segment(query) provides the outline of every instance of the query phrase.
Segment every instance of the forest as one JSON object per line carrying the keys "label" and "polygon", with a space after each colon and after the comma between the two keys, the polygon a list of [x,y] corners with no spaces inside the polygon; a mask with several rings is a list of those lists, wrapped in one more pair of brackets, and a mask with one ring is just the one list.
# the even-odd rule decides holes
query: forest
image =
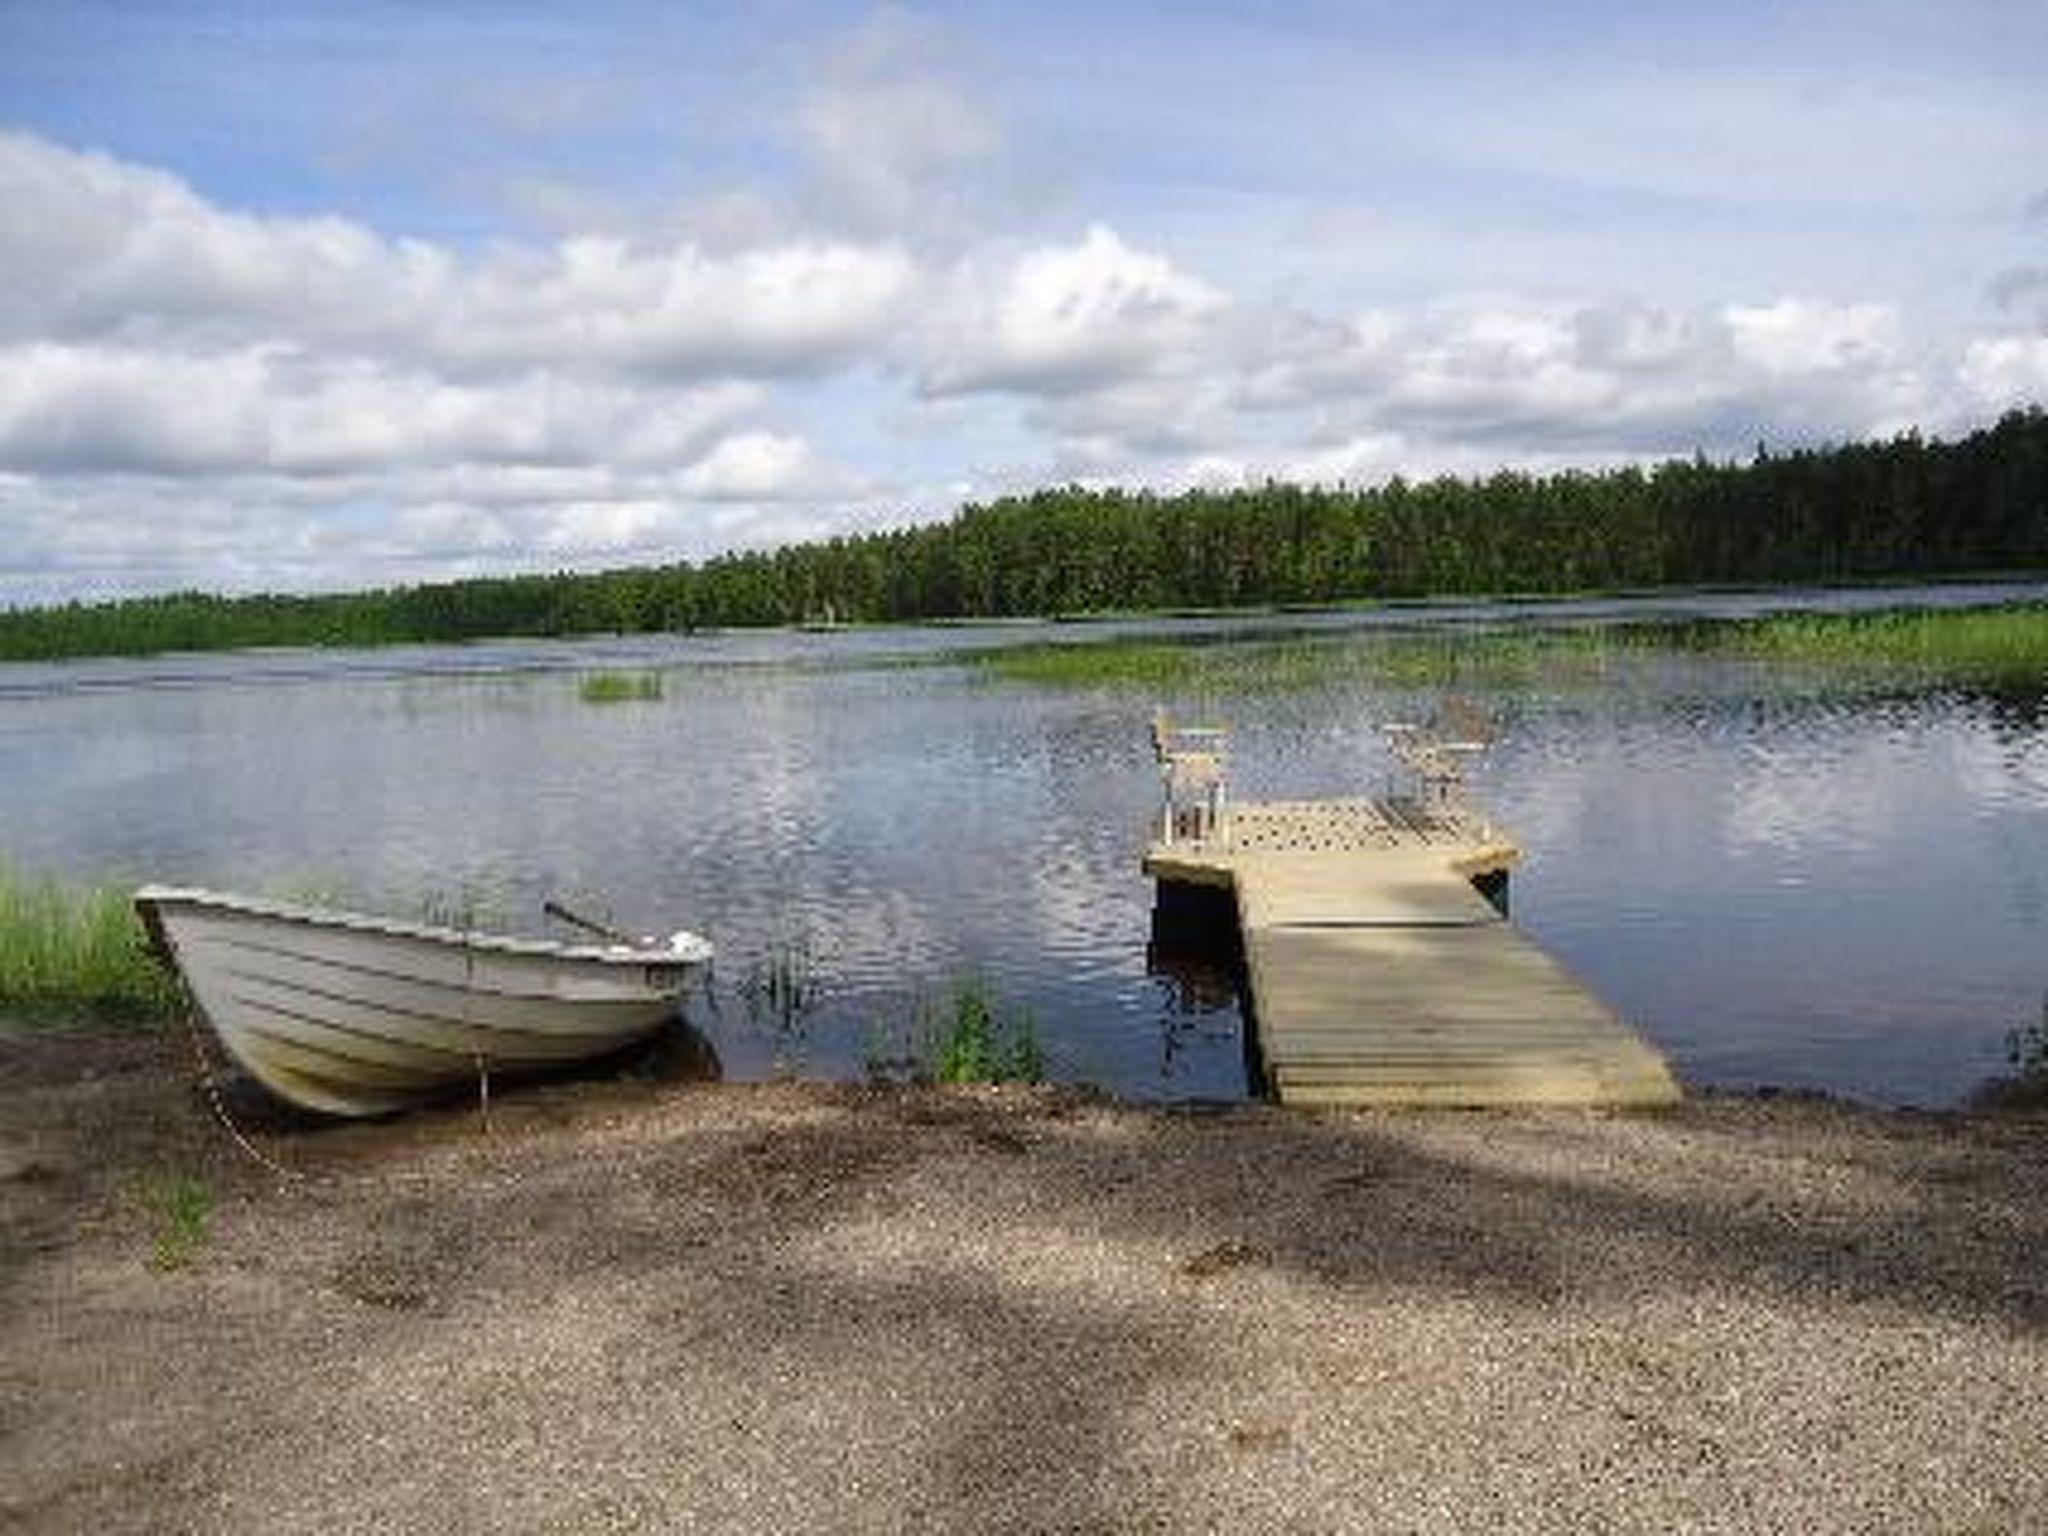
{"label": "forest", "polygon": [[1679,585],[1818,583],[2048,569],[2048,413],[2036,405],[1950,442],[1910,432],[1887,440],[1757,454],[1746,463],[1677,458],[1654,467],[1391,482],[1367,489],[1284,485],[1174,493],[1065,487],[964,506],[946,521],[656,567],[464,580],[341,594],[217,596],[198,592],[0,612],[0,660],[281,645],[354,645],[833,622],[854,623],[1352,602],[1437,596],[1583,592]]}

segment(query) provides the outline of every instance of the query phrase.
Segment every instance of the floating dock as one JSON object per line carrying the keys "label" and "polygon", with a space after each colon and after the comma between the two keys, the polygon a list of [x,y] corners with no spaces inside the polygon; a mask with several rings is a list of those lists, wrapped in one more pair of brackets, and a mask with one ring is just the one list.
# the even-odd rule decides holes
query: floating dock
{"label": "floating dock", "polygon": [[1520,851],[1479,817],[1446,799],[1381,797],[1223,806],[1220,788],[1198,815],[1176,817],[1170,787],[1166,817],[1145,858],[1145,870],[1163,885],[1225,889],[1233,896],[1250,982],[1254,1043],[1268,1085],[1288,1105],[1659,1105],[1677,1102],[1681,1091],[1660,1054],[1505,918],[1506,878]]}

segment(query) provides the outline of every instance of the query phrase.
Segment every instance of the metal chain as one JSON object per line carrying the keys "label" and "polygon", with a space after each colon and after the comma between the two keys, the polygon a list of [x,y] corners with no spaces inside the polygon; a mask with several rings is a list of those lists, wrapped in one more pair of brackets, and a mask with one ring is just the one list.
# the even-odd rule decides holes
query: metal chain
{"label": "metal chain", "polygon": [[238,1147],[253,1160],[287,1183],[305,1183],[308,1176],[277,1161],[255,1145],[234,1120],[222,1096],[192,1009],[180,1010],[191,1044],[201,1086],[216,1118]]}

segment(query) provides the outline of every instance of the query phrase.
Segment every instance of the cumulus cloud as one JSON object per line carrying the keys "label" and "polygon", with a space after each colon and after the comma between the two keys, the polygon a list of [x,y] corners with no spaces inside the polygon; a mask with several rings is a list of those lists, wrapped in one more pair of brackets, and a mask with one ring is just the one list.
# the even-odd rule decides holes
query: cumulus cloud
{"label": "cumulus cloud", "polygon": [[1401,470],[1548,464],[1749,448],[1761,437],[1834,437],[1903,427],[1937,408],[1928,371],[1889,306],[1794,299],[1686,310],[1617,302],[1573,306],[1499,300],[1330,319],[1309,312],[1237,301],[1098,230],[1079,246],[1032,254],[979,296],[992,309],[976,350],[962,345],[924,375],[926,390],[947,393],[998,392],[1026,397],[1025,421],[1056,443],[1061,467],[1097,478],[1122,459],[1138,478],[1170,479],[1199,464],[1198,478],[1215,479],[1219,464],[1313,479],[1373,480]]}
{"label": "cumulus cloud", "polygon": [[[808,180],[796,196],[728,188],[660,227],[629,228],[575,195],[552,203],[561,237],[464,246],[397,237],[340,217],[278,217],[223,206],[166,172],[12,131],[0,138],[0,601],[178,586],[321,586],[686,555],[944,512],[952,500],[1069,477],[1094,483],[1233,484],[1273,475],[1326,482],[1602,462],[1949,423],[2048,395],[2048,325],[2029,325],[2043,289],[2036,267],[2014,267],[1993,284],[1999,331],[1935,345],[1897,304],[1816,294],[1745,294],[1720,303],[1659,304],[1593,291],[1567,300],[1508,289],[1344,310],[1217,279],[1172,245],[1099,220],[1052,234],[967,218],[1002,135],[925,30],[888,12],[824,58],[793,120]],[[1371,221],[1340,238],[1374,240]]]}
{"label": "cumulus cloud", "polygon": [[471,258],[415,240],[390,240],[341,219],[258,219],[217,209],[172,177],[17,134],[0,134],[0,201],[10,212],[0,231],[0,338],[115,342],[173,348],[266,344],[360,351],[443,370],[634,369],[672,379],[799,374],[829,370],[889,332],[913,286],[913,263],[897,249],[808,238],[724,255],[686,244],[641,249],[618,237],[571,237],[547,246],[498,246]]}
{"label": "cumulus cloud", "polygon": [[174,476],[269,473],[321,476],[428,465],[613,463],[631,466],[687,463],[717,431],[752,413],[763,397],[758,389],[739,382],[657,393],[537,371],[484,384],[449,381],[355,357],[312,356],[273,345],[199,355],[129,346],[36,344],[0,349],[0,464],[51,474],[130,472]]}
{"label": "cumulus cloud", "polygon": [[1130,247],[1111,230],[1097,224],[1077,244],[1041,246],[992,271],[986,264],[971,264],[955,274],[946,305],[927,337],[923,387],[933,395],[1002,389],[1056,395],[1111,385],[1134,377],[1187,369],[1204,355],[1204,327],[1228,308],[1224,295],[1163,257]]}
{"label": "cumulus cloud", "polygon": [[2048,400],[2048,335],[2012,335],[1976,340],[1967,347],[1960,371],[1966,385],[1986,407],[2001,409],[2020,404]]}
{"label": "cumulus cloud", "polygon": [[691,496],[718,501],[769,501],[816,498],[833,494],[851,495],[860,489],[852,477],[824,464],[808,442],[793,435],[757,431],[727,437],[679,477],[678,487]]}

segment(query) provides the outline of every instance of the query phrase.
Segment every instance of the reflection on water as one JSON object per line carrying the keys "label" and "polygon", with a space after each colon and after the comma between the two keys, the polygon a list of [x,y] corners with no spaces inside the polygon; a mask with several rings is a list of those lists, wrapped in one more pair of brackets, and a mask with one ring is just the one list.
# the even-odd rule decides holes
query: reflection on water
{"label": "reflection on water", "polygon": [[[723,637],[0,667],[0,854],[28,866],[246,888],[321,888],[385,906],[451,899],[535,930],[549,895],[643,931],[697,927],[720,945],[714,987],[690,1009],[725,1075],[858,1074],[874,1039],[900,1032],[959,976],[976,975],[1004,1002],[1029,1009],[1056,1074],[1147,1096],[1230,1097],[1247,1075],[1228,949],[1160,920],[1136,860],[1157,785],[1144,735],[1149,697],[990,683],[969,664],[897,665],[906,654],[1043,637],[1042,628]],[[1478,794],[1529,850],[1513,888],[1515,918],[1656,1039],[1693,1083],[1779,1082],[1906,1102],[1952,1102],[2003,1067],[2006,1033],[2036,1016],[2048,981],[2048,726],[2040,703],[1942,694],[1842,697],[1726,659],[1636,658],[1567,687],[1480,696],[1506,729],[1475,777]],[[1386,775],[1379,724],[1426,710],[1428,698],[1347,682],[1232,701],[1239,795],[1248,798],[1375,789]],[[577,697],[577,674],[613,663],[665,667],[665,697],[594,710]],[[762,1007],[759,977],[783,955],[800,955],[813,992]]]}

